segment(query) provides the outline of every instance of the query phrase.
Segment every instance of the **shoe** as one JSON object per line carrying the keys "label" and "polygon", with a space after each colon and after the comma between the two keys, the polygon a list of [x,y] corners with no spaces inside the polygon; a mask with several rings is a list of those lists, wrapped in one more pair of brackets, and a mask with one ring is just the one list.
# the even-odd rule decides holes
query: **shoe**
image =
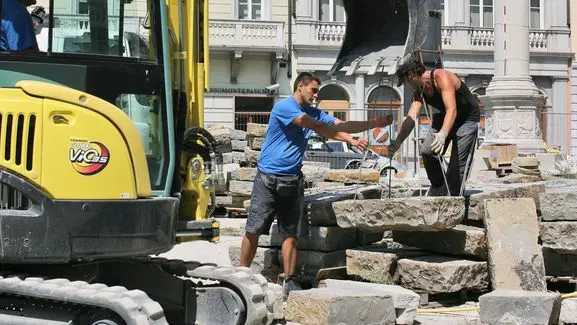
{"label": "shoe", "polygon": [[289,294],[291,291],[295,291],[302,290],[302,288],[300,284],[295,278],[291,277],[288,277],[284,279],[283,284],[283,299],[285,302],[288,298]]}
{"label": "shoe", "polygon": [[447,190],[446,185],[437,186],[431,185],[428,190],[426,194],[426,196],[446,196],[448,195],[448,191]]}

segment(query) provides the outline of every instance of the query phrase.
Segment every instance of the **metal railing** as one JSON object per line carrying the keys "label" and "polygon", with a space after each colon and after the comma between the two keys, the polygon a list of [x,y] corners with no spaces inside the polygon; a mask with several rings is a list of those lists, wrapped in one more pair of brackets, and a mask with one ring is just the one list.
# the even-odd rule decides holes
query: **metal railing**
{"label": "metal railing", "polygon": [[210,20],[209,25],[210,44],[211,48],[220,47],[257,48],[272,48],[285,49],[284,30],[284,22],[264,21],[221,20]]}

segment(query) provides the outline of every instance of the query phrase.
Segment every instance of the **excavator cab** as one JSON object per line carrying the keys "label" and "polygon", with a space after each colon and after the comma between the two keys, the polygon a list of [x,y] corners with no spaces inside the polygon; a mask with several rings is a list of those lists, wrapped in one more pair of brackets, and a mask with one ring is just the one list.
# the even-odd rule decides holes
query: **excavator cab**
{"label": "excavator cab", "polygon": [[344,0],[344,7],[346,15],[346,33],[335,63],[328,74],[332,75],[339,71],[344,71],[349,75],[362,68],[370,74],[383,73],[394,77],[397,67],[416,53],[422,57],[426,66],[440,65],[441,43],[441,0],[389,0],[385,1],[363,0]]}

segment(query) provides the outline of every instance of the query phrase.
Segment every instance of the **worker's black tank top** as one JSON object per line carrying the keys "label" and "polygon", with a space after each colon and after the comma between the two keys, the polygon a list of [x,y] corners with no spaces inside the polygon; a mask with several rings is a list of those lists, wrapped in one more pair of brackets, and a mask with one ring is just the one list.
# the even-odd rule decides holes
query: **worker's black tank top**
{"label": "worker's black tank top", "polygon": [[[470,91],[467,85],[461,79],[461,86],[455,92],[457,111],[457,116],[455,121],[455,125],[459,125],[466,121],[476,122],[480,122],[480,112],[478,102],[474,95]],[[423,99],[430,105],[441,111],[444,116],[446,110],[441,93],[437,90],[435,82],[434,73],[436,69],[431,70],[431,78],[433,89],[433,95],[430,97],[423,93]]]}

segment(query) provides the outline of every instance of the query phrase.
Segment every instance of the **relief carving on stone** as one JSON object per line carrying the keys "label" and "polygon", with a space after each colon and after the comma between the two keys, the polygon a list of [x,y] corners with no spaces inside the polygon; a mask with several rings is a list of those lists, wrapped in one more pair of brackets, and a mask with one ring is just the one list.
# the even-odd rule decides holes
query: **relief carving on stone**
{"label": "relief carving on stone", "polygon": [[516,118],[518,127],[517,128],[517,136],[523,136],[535,137],[536,134],[535,129],[535,111],[516,111]]}
{"label": "relief carving on stone", "polygon": [[495,138],[513,138],[516,134],[515,127],[516,123],[515,118],[515,111],[494,111],[494,123],[495,127],[494,131],[496,134]]}
{"label": "relief carving on stone", "polygon": [[485,137],[488,138],[497,138],[497,134],[495,131],[495,126],[493,120],[493,112],[486,112],[485,123]]}

